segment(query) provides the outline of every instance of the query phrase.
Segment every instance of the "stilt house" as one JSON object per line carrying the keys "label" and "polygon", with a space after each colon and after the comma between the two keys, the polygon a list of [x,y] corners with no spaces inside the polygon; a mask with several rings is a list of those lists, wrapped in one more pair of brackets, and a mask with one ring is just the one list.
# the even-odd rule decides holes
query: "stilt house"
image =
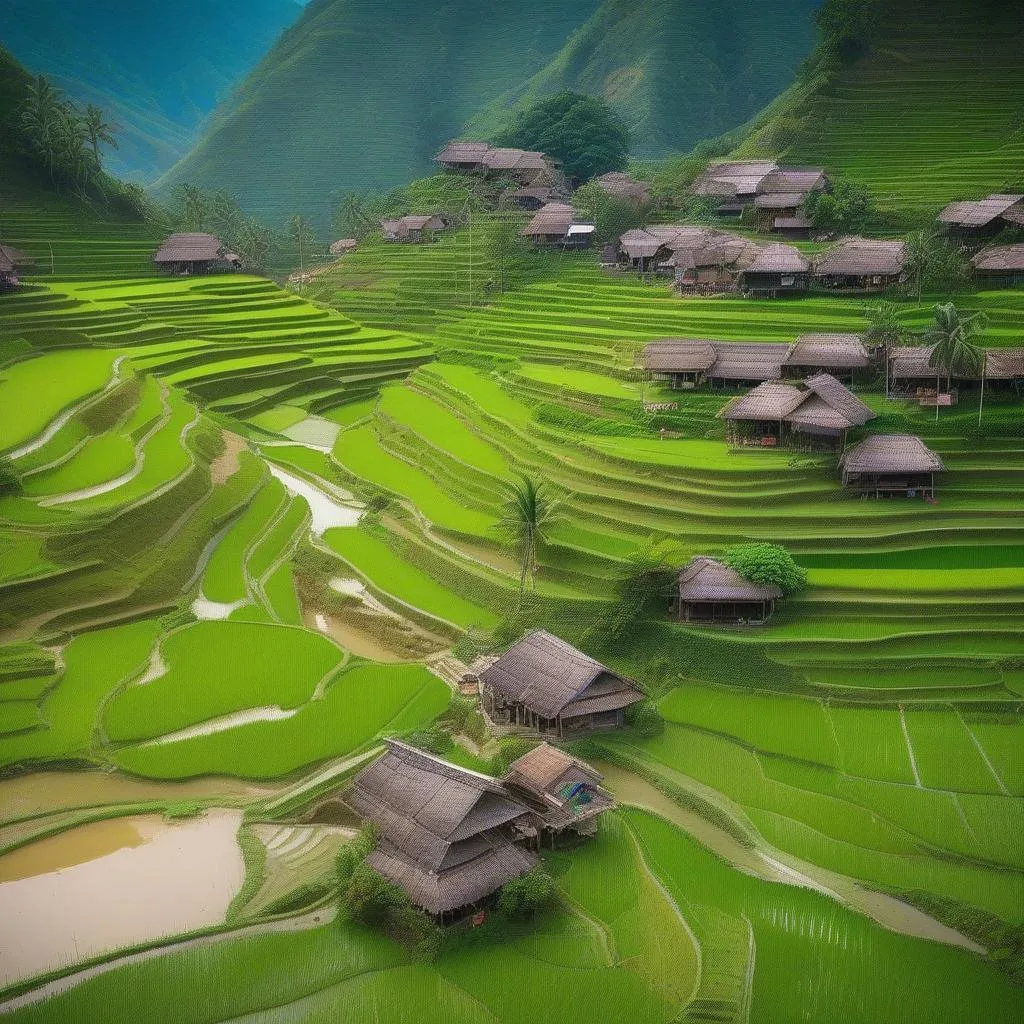
{"label": "stilt house", "polygon": [[855,488],[861,493],[876,496],[904,495],[910,497],[934,497],[935,474],[944,470],[942,459],[917,437],[912,435],[871,435],[844,453],[840,461],[843,485]]}
{"label": "stilt house", "polygon": [[447,226],[445,221],[439,214],[429,215],[407,215],[397,219],[386,219],[379,221],[385,241],[394,242],[422,243],[431,241],[436,233],[444,230]]}
{"label": "stilt house", "polygon": [[530,808],[514,798],[499,781],[449,763],[396,740],[387,740],[387,753],[357,775],[345,798],[353,809],[380,829],[380,842],[366,860],[373,869],[405,890],[414,904],[444,921],[474,908],[508,881],[529,871],[539,860],[529,847],[536,842],[537,831]]}
{"label": "stilt house", "polygon": [[614,797],[599,785],[603,778],[595,769],[565,752],[544,742],[513,762],[503,776],[503,782],[512,794],[530,807],[540,828],[541,839],[547,838],[553,847],[557,837],[565,834],[590,835],[596,831],[599,815],[615,806]]}
{"label": "stilt house", "polygon": [[[930,365],[934,346],[907,346],[895,348],[890,355],[891,394],[895,397],[915,398],[921,390],[934,391],[938,382],[944,381],[947,376],[945,370]],[[949,376],[954,384],[967,384],[980,381],[984,372],[985,384],[1024,382],[1024,347],[989,348],[985,352],[984,368],[970,373],[955,372]]]}
{"label": "stilt house", "polygon": [[579,247],[589,245],[593,236],[594,226],[582,223],[577,212],[572,206],[562,203],[549,203],[540,209],[521,232],[522,236],[531,240],[537,246]]}
{"label": "stilt house", "polygon": [[468,172],[479,170],[483,167],[483,160],[490,148],[486,142],[470,141],[451,141],[433,158],[442,168],[447,170]]}
{"label": "stilt house", "polygon": [[679,572],[676,607],[678,621],[714,624],[763,624],[774,611],[776,603],[783,595],[780,587],[754,583],[741,576],[737,571],[717,560],[706,556],[696,556]]}
{"label": "stilt house", "polygon": [[884,240],[850,237],[841,240],[817,257],[814,265],[813,276],[816,283],[827,288],[845,290],[874,291],[900,284],[904,279],[908,251],[904,242],[897,240]]}
{"label": "stilt house", "polygon": [[215,234],[201,233],[176,233],[169,236],[155,254],[153,261],[160,269],[171,274],[188,275],[229,272],[241,269],[242,261],[238,255],[229,251]]}
{"label": "stilt house", "polygon": [[775,243],[761,249],[741,275],[741,286],[747,295],[773,298],[786,294],[796,294],[806,291],[810,282],[810,263],[796,248],[782,243]]}
{"label": "stilt house", "polygon": [[938,221],[946,227],[950,235],[967,241],[980,240],[991,237],[1008,227],[1024,227],[1024,194],[993,194],[981,200],[954,202],[946,206],[937,217]]}
{"label": "stilt house", "polygon": [[975,255],[971,260],[977,280],[985,287],[1000,288],[1024,285],[1024,243],[1001,246],[994,246],[984,249]]}
{"label": "stilt house", "polygon": [[644,695],[638,687],[552,634],[542,630],[528,634],[481,674],[483,708],[497,725],[517,726],[558,737],[623,726],[625,708],[642,700]]}

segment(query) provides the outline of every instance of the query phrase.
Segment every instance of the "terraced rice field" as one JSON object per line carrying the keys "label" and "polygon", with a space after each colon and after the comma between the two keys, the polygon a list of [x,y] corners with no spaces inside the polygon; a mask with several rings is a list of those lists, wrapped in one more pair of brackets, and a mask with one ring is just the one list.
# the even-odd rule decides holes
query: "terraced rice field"
{"label": "terraced rice field", "polygon": [[[1024,439],[1018,398],[991,388],[980,432],[974,395],[939,416],[883,398],[878,380],[859,387],[879,416],[870,429],[916,432],[947,461],[936,502],[858,500],[841,491],[832,458],[785,451],[730,451],[716,415],[727,395],[672,392],[633,369],[641,345],[659,336],[788,341],[803,331],[862,329],[860,303],[830,296],[776,303],[674,299],[665,288],[599,272],[590,255],[542,255],[503,297],[482,294],[483,244],[459,231],[433,247],[365,245],[299,296],[258,278],[157,279],[127,272],[38,275],[24,292],[0,301],[0,409],[0,449],[21,487],[0,497],[0,771],[86,766],[149,780],[145,798],[11,810],[0,815],[0,850],[101,816],[245,806],[251,819],[239,835],[251,873],[222,934],[111,962],[45,1003],[33,985],[10,1020],[407,1020],[487,1020],[740,1021],[1015,1020],[1021,992],[997,955],[880,892],[947,908],[963,921],[1024,927],[1021,614],[1024,609]],[[546,855],[561,896],[553,912],[506,932],[490,925],[455,936],[427,963],[382,936],[331,920],[331,860],[345,834],[301,817],[370,756],[380,736],[422,730],[449,706],[445,657],[371,660],[345,645],[356,621],[378,645],[417,632],[466,656],[542,624],[637,679],[655,697],[666,727],[652,738],[626,731],[585,750],[661,794],[657,814],[629,806],[607,819],[596,841]],[[678,561],[748,539],[782,542],[809,571],[809,586],[762,629],[695,629],[654,611],[616,640],[605,629],[615,581],[632,554],[653,542]],[[518,562],[499,526],[509,484],[523,473],[544,480],[558,507],[541,543],[536,583],[520,596]],[[963,303],[990,313],[985,345],[1020,345],[1024,292],[974,294]],[[199,1011],[170,996],[200,978],[210,998]],[[720,830],[736,859],[708,851],[704,829]],[[922,328],[930,307],[905,304],[905,323]],[[643,402],[679,403],[652,417]]]}

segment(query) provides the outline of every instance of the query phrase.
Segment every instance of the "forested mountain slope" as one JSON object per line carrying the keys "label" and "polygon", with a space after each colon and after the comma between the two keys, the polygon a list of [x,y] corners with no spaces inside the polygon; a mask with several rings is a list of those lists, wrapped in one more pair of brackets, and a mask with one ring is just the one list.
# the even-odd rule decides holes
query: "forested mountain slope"
{"label": "forested mountain slope", "polygon": [[183,0],[172,7],[129,0],[92,0],[83,4],[64,0],[5,0],[0,39],[26,67],[48,76],[80,104],[95,103],[106,111],[109,120],[117,124],[120,149],[108,155],[112,172],[150,180],[186,153],[201,122],[229,93],[234,84],[265,54],[282,30],[297,18],[302,8],[295,0]]}
{"label": "forested mountain slope", "polygon": [[631,6],[619,0],[526,0],[516,5],[495,5],[478,0],[395,2],[385,8],[369,0],[317,0],[256,69],[231,101],[224,105],[200,145],[157,184],[159,195],[185,180],[210,188],[229,188],[250,211],[276,221],[296,210],[324,218],[332,193],[395,187],[428,171],[432,155],[446,139],[467,130],[488,133],[497,129],[515,106],[568,86],[607,97],[632,125],[637,152],[654,155],[689,148],[696,140],[740,123],[788,82],[796,65],[813,44],[808,0],[771,4],[717,0],[705,4],[657,2]]}

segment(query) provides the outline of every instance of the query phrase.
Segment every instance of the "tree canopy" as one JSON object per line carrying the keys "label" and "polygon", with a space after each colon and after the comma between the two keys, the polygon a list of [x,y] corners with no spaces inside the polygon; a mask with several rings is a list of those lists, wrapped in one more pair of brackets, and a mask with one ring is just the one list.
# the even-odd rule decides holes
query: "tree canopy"
{"label": "tree canopy", "polygon": [[786,595],[802,590],[806,584],[807,571],[797,565],[787,550],[778,545],[767,543],[736,544],[726,550],[721,560],[751,582],[764,585],[777,585]]}
{"label": "tree canopy", "polygon": [[563,91],[520,112],[508,127],[493,140],[495,145],[540,151],[562,161],[567,176],[583,181],[606,172],[625,168],[629,149],[629,133],[623,121],[602,99],[570,91]]}
{"label": "tree canopy", "polygon": [[864,230],[873,213],[874,207],[872,198],[868,190],[861,185],[845,181],[837,181],[831,192],[813,192],[809,195],[805,204],[805,209],[815,228],[846,233],[858,233]]}

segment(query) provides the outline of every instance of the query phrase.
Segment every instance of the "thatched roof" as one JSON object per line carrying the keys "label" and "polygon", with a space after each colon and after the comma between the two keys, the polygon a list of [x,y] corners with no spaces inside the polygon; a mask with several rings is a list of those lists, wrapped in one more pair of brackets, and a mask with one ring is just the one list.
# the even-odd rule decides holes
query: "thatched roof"
{"label": "thatched roof", "polygon": [[152,259],[157,263],[200,262],[227,261],[229,257],[224,245],[217,236],[209,233],[174,233],[167,237]]}
{"label": "thatched roof", "polygon": [[769,173],[762,181],[758,191],[763,194],[780,193],[800,193],[805,194],[811,191],[824,189],[829,184],[822,168],[789,168],[783,167]]}
{"label": "thatched roof", "polygon": [[544,154],[536,151],[527,151],[516,148],[495,148],[487,150],[481,161],[484,166],[493,171],[506,171],[543,170],[547,165],[544,158]]}
{"label": "thatched roof", "polygon": [[766,177],[778,168],[774,161],[754,161],[729,161],[710,165],[694,184],[692,191],[697,195],[717,197],[733,195],[754,195]]}
{"label": "thatched roof", "polygon": [[[891,375],[893,379],[911,379],[934,378],[941,373],[944,377],[945,372],[929,363],[935,346],[908,346],[896,349],[891,357]],[[985,376],[989,379],[1014,379],[1024,377],[1024,347],[989,348],[985,352]],[[971,373],[953,372],[953,379],[981,379],[981,370]]]}
{"label": "thatched roof", "polygon": [[554,793],[568,772],[580,773],[595,784],[603,778],[595,769],[566,752],[545,742],[529,751],[512,763],[503,775],[503,781],[507,784],[514,783],[536,794]]}
{"label": "thatched roof", "polygon": [[782,243],[774,243],[761,249],[746,269],[746,273],[779,273],[783,274],[804,273],[810,269],[810,263],[796,248]]}
{"label": "thatched roof", "polygon": [[526,227],[522,229],[521,234],[525,237],[555,235],[565,236],[577,217],[577,213],[572,206],[562,203],[550,203],[539,209]]}
{"label": "thatched roof", "polygon": [[982,271],[1001,272],[1024,271],[1024,244],[1012,244],[1014,245],[995,246],[984,249],[975,255],[971,261],[975,268]]}
{"label": "thatched roof", "polygon": [[825,372],[803,381],[803,387],[777,380],[766,381],[758,385],[745,395],[732,399],[719,413],[720,418],[731,421],[784,421],[799,427],[817,427],[825,430],[840,431],[864,424],[875,416],[871,409],[835,378]]}
{"label": "thatched roof", "polygon": [[29,266],[34,264],[35,259],[22,250],[4,243],[0,243],[0,258],[6,259],[13,267]]}
{"label": "thatched roof", "polygon": [[944,467],[941,458],[927,447],[918,437],[911,435],[871,435],[844,453],[839,463],[847,473],[859,474],[870,473],[917,473],[941,471]]}
{"label": "thatched roof", "polygon": [[450,141],[434,158],[435,162],[442,163],[480,163],[490,147],[487,143],[474,141]]}
{"label": "thatched roof", "polygon": [[806,199],[806,192],[779,192],[758,195],[755,200],[755,207],[759,209],[794,209],[800,207]]}
{"label": "thatched roof", "polygon": [[804,401],[806,394],[794,385],[776,380],[761,382],[747,394],[733,398],[719,414],[720,418],[733,421],[742,420],[774,420],[781,421]]}
{"label": "thatched roof", "polygon": [[[819,401],[824,403],[837,412],[851,425],[861,426],[876,417],[876,413],[851,391],[828,373],[820,373],[806,379],[804,383],[809,390]],[[814,407],[813,398],[801,405],[794,415],[801,413],[807,418],[807,406]],[[812,421],[808,417],[805,422]]]}
{"label": "thatched roof", "polygon": [[665,243],[654,235],[642,229],[632,229],[620,236],[620,249],[631,259],[642,259],[654,257],[659,250],[665,247]]}
{"label": "thatched roof", "polygon": [[501,782],[430,756],[398,740],[387,740],[387,753],[358,774],[345,798],[360,815],[376,823],[382,836],[379,847],[367,860],[374,869],[405,888],[412,900],[432,913],[442,913],[473,903],[536,864],[536,857],[514,844],[515,836],[509,826],[528,817],[529,809],[514,799]]}
{"label": "thatched roof", "polygon": [[778,586],[757,584],[746,579],[735,570],[712,558],[704,556],[696,556],[680,571],[678,579],[678,591],[681,602],[695,602],[770,601],[783,597],[782,591]]}
{"label": "thatched roof", "polygon": [[594,816],[614,807],[614,798],[599,786],[602,777],[595,769],[558,748],[543,743],[512,763],[502,779],[513,792],[522,793],[542,819],[546,827],[558,830]]}
{"label": "thatched roof", "polygon": [[907,261],[907,247],[902,241],[869,239],[854,236],[843,239],[817,257],[814,267],[815,276],[895,276],[901,273]]}
{"label": "thatched roof", "polygon": [[[531,633],[515,644],[480,676],[484,684],[515,703],[520,703],[544,718],[567,717],[628,706],[642,699],[644,695],[626,680],[556,636],[542,630]],[[600,701],[601,707],[582,704],[589,700]]]}
{"label": "thatched roof", "polygon": [[643,183],[639,182],[627,173],[612,171],[600,176],[595,179],[598,185],[609,195],[642,203],[650,202],[651,195],[648,186]]}
{"label": "thatched roof", "polygon": [[813,222],[804,217],[795,216],[793,217],[776,217],[773,222],[774,229],[809,229],[813,227]]}
{"label": "thatched roof", "polygon": [[657,372],[686,372],[705,371],[711,368],[719,357],[713,342],[693,338],[652,342],[645,346],[641,356],[642,364],[646,369]]}
{"label": "thatched roof", "polygon": [[860,335],[839,333],[806,333],[799,336],[791,348],[786,363],[792,366],[812,366],[827,369],[849,369],[866,367],[871,362]]}
{"label": "thatched roof", "polygon": [[332,243],[329,248],[330,255],[343,255],[356,249],[358,245],[357,239],[351,238],[337,240]]}
{"label": "thatched roof", "polygon": [[1024,203],[1024,194],[993,194],[981,200],[954,202],[949,204],[941,211],[937,218],[940,222],[967,228],[985,227],[994,220],[1005,215],[1011,208]]}
{"label": "thatched roof", "polygon": [[768,381],[778,379],[790,348],[786,343],[758,342],[717,342],[715,346],[718,358],[710,373],[713,377],[729,380],[753,380]]}

